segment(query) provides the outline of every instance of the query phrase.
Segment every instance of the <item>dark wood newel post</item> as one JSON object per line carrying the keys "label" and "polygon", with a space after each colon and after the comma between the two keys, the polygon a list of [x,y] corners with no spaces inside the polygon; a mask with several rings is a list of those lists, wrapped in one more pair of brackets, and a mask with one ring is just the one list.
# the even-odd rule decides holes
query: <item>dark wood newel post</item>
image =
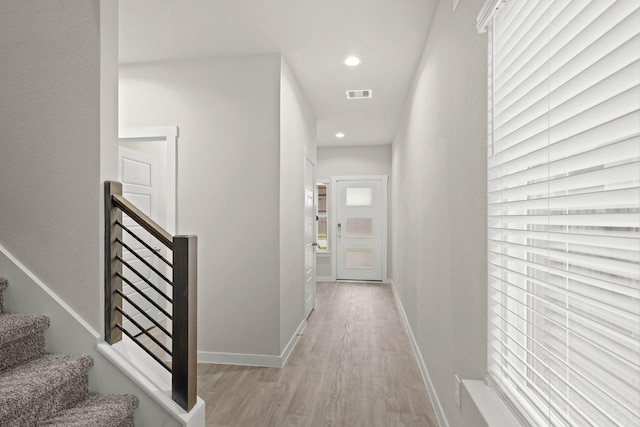
{"label": "dark wood newel post", "polygon": [[197,236],[175,236],[173,240],[174,261],[173,292],[173,318],[172,361],[172,397],[185,411],[190,411],[196,403],[197,393]]}
{"label": "dark wood newel post", "polygon": [[114,344],[120,341],[122,337],[122,333],[120,329],[116,328],[116,324],[122,324],[122,314],[114,308],[117,307],[122,307],[122,297],[116,293],[116,290],[122,291],[122,280],[116,273],[122,274],[122,266],[115,256],[122,256],[122,249],[120,245],[116,244],[116,239],[122,239],[122,229],[116,225],[116,220],[122,222],[122,213],[120,209],[113,208],[112,203],[112,195],[122,195],[122,183],[111,181],[104,182],[104,210],[105,226],[105,262],[104,266],[105,282],[104,308],[105,324],[105,341],[110,344]]}

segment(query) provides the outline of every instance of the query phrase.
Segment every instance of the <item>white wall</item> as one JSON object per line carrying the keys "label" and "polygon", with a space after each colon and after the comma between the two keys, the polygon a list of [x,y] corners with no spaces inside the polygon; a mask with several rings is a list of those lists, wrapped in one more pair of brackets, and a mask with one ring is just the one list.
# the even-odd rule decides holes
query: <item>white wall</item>
{"label": "white wall", "polygon": [[198,235],[199,263],[198,291],[199,329],[199,351],[267,355],[280,355],[279,291],[280,287],[279,255],[280,169],[280,54],[187,61],[125,65],[120,68],[120,127],[179,125],[178,147],[178,233]]}
{"label": "white wall", "polygon": [[[384,145],[380,146],[356,146],[334,147],[317,147],[317,180],[330,180],[332,176],[359,175],[388,175],[391,183],[391,145]],[[317,262],[316,271],[317,276],[321,278],[327,278],[331,276],[332,264],[332,257],[328,254],[317,254],[316,258]],[[391,242],[392,225],[391,220],[391,209],[389,205],[388,214],[388,241]],[[329,182],[327,189],[327,210],[331,213],[331,186]],[[388,275],[391,275],[391,262],[392,254],[388,251]],[[329,248],[333,248],[334,241],[330,232],[328,238]],[[391,184],[389,184],[389,195],[391,195]],[[330,226],[333,219],[329,218]]]}
{"label": "white wall", "polygon": [[439,3],[393,146],[392,203],[394,232],[392,238],[394,282],[421,351],[440,403],[451,426],[468,426],[481,425],[478,415],[469,415],[471,403],[464,401],[462,413],[454,403],[454,374],[459,374],[461,378],[482,379],[486,371],[486,261],[486,169],[487,37],[476,33],[475,20],[484,0],[463,0],[454,14],[451,3],[443,0]]}
{"label": "white wall", "polygon": [[305,275],[304,266],[304,193],[304,164],[305,148],[311,160],[315,160],[315,146],[316,124],[315,116],[291,70],[283,58],[282,62],[280,102],[280,242],[280,351],[282,352],[304,318]]}
{"label": "white wall", "polygon": [[317,154],[318,159],[317,172],[317,179],[324,179],[329,180],[331,176],[346,175],[391,175],[391,145],[384,145],[380,146],[357,146],[335,147],[318,147]]}
{"label": "white wall", "polygon": [[100,330],[101,314],[100,235],[100,149],[101,137],[100,120],[101,72],[100,1],[63,0],[54,2],[27,2],[19,0],[3,0],[0,4],[0,147],[0,243],[83,317],[93,329]]}

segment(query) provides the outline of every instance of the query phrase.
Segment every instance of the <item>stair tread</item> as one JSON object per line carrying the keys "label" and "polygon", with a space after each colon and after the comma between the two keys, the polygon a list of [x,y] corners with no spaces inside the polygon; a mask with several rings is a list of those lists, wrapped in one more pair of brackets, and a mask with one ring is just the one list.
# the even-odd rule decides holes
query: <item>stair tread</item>
{"label": "stair tread", "polygon": [[58,387],[86,373],[93,364],[91,357],[82,355],[58,354],[45,354],[43,356],[20,365],[15,366],[0,372],[0,420],[6,419],[11,413],[22,412],[31,407],[36,406],[39,401]]}
{"label": "stair tread", "polygon": [[4,314],[0,314],[0,347],[4,344],[24,337],[32,333],[42,332],[49,327],[49,316],[32,314],[12,314],[6,313]]}
{"label": "stair tread", "polygon": [[98,395],[89,395],[86,399],[69,408],[64,409],[42,423],[41,426],[52,426],[79,427],[89,426],[116,427],[121,425],[123,421],[132,415],[134,410],[138,407],[138,399],[131,395]]}

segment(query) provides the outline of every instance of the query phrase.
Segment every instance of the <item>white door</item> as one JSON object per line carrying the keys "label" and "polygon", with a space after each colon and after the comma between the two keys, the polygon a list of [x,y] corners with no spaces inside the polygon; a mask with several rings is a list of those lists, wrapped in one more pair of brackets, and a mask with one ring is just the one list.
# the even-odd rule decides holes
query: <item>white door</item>
{"label": "white door", "polygon": [[380,179],[370,180],[336,180],[336,220],[337,280],[356,280],[379,281],[383,280],[383,266],[386,261],[386,252],[384,247],[386,228],[386,180]]}
{"label": "white door", "polygon": [[316,284],[315,273],[315,249],[317,245],[315,238],[315,229],[316,225],[315,210],[315,165],[309,158],[305,157],[305,162],[304,171],[305,181],[304,185],[305,191],[305,204],[304,208],[305,222],[305,317],[308,317],[315,306],[315,288]]}
{"label": "white door", "polygon": [[[144,213],[156,221],[155,215],[158,210],[158,160],[150,154],[119,146],[118,151],[118,178],[123,186],[123,196]],[[142,276],[161,289],[165,291],[165,286],[155,273],[126,248],[123,247],[123,259],[138,271]],[[128,233],[123,230],[123,241],[142,258],[164,274],[167,272],[159,264],[156,256]],[[123,293],[144,311],[156,320],[160,320],[159,311],[150,302],[137,292],[125,281],[123,285]],[[164,303],[158,293],[154,290],[141,278],[123,265],[123,275],[141,291],[162,307]],[[133,232],[154,249],[161,247],[151,235],[127,216],[123,214],[123,222],[126,227]],[[154,325],[128,302],[123,300],[123,309],[128,314],[146,330]],[[130,332],[135,335],[141,332],[125,318],[122,325]]]}

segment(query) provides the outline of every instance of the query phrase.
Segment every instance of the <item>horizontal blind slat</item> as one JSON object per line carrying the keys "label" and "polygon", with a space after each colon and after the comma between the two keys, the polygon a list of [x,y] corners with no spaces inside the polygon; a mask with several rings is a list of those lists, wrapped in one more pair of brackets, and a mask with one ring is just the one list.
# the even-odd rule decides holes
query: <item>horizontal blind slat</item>
{"label": "horizontal blind slat", "polygon": [[[622,356],[614,352],[609,348],[583,334],[575,332],[570,332],[576,337],[582,339],[609,356],[617,362],[623,364],[631,372],[637,371],[640,369],[639,362]],[[511,305],[515,304],[521,306],[521,310],[529,307],[526,303],[518,300],[503,291],[496,288],[497,287],[493,287],[491,288],[509,300]],[[541,312],[532,309],[531,311],[556,327],[563,329],[570,333],[562,324]],[[544,305],[545,301],[540,297],[530,292],[526,292],[526,294]],[[504,304],[501,307],[510,311]],[[611,374],[614,375],[613,371]]]}
{"label": "horizontal blind slat", "polygon": [[[543,353],[554,358],[557,364],[561,366],[590,385],[592,388],[602,392],[605,396],[616,404],[616,408],[618,412],[629,412],[631,416],[640,416],[640,413],[636,412],[627,405],[631,402],[624,399],[624,395],[615,395],[609,391],[605,390],[597,383],[583,373],[574,368],[565,360],[535,339],[531,339],[528,334],[522,331],[516,325],[503,318],[498,319],[510,326],[519,336],[515,337],[507,330],[500,325],[494,320],[490,320],[490,326],[493,326],[491,333],[499,331],[502,337],[507,337],[514,345],[522,350],[527,359],[531,358],[543,365],[563,383],[577,394],[589,400],[584,394],[550,366],[550,362],[546,362],[540,357],[523,345],[520,341],[525,337],[536,345],[539,346]],[[507,346],[507,349],[515,358],[520,363],[529,369],[536,370],[532,365],[521,356],[513,352]],[[603,413],[606,411],[598,407],[599,412]],[[597,408],[598,404],[591,402]],[[607,417],[611,420],[611,415]]]}

